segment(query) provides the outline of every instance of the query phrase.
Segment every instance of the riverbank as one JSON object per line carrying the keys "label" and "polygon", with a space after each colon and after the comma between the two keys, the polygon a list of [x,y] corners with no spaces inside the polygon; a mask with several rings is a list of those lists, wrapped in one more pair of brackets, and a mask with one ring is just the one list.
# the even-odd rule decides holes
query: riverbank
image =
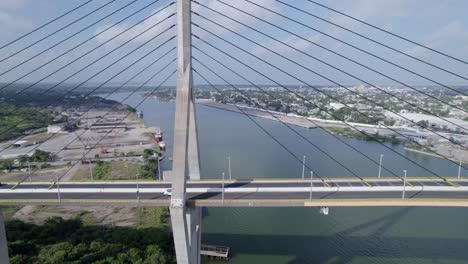
{"label": "riverbank", "polygon": [[[327,120],[305,117],[293,114],[289,114],[273,111],[266,111],[261,109],[245,106],[219,103],[211,100],[198,100],[197,103],[210,107],[243,114],[275,121],[281,120],[279,121],[292,125],[310,129],[318,127],[339,135],[355,138],[368,141],[372,141],[389,142],[395,144],[401,143],[401,140],[397,139],[393,132],[380,126],[371,125],[365,124],[351,123],[348,125],[340,121],[332,120]],[[362,132],[366,133],[366,135],[357,131],[354,129],[350,128],[350,125]]]}
{"label": "riverbank", "polygon": [[326,127],[328,128],[323,128],[326,130],[333,133],[343,136],[360,139],[361,140],[370,141],[389,142],[393,144],[401,144],[399,143],[403,142],[395,137],[391,137],[378,134],[364,134],[348,128]]}
{"label": "riverbank", "polygon": [[314,123],[302,117],[289,115],[282,113],[274,111],[265,111],[250,107],[228,104],[223,104],[215,102],[211,100],[197,100],[197,102],[206,106],[224,110],[239,113],[243,113],[252,116],[266,119],[275,121],[279,120],[287,124],[311,129],[317,127]]}
{"label": "riverbank", "polygon": [[[422,150],[420,150],[410,147],[405,147],[404,150],[414,152],[416,153],[425,155],[438,158],[444,160],[445,160],[445,158],[439,155]],[[463,158],[465,157],[463,156],[458,159],[450,157],[448,158],[452,161],[458,163],[461,161],[463,165],[464,164],[468,164],[468,160]]]}

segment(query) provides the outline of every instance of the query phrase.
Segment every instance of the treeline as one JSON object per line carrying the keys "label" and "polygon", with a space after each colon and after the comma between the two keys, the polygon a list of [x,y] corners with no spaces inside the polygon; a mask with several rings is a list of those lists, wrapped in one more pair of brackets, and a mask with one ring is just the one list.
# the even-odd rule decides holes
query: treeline
{"label": "treeline", "polygon": [[139,172],[139,176],[144,179],[154,179],[157,177],[158,169],[159,171],[158,164],[159,166],[158,160],[160,156],[160,150],[158,146],[156,149],[145,149],[143,154],[144,164],[140,169]]}
{"label": "treeline", "polygon": [[[27,165],[28,162],[40,162],[44,163],[49,161],[51,158],[51,156],[50,152],[43,151],[43,150],[38,149],[30,156],[26,155],[22,155],[20,156],[16,159],[10,159],[0,160],[0,169],[3,170],[10,171],[16,168],[22,168]],[[41,165],[44,166],[48,166],[45,164]]]}
{"label": "treeline", "polygon": [[0,97],[4,100],[0,108],[0,128],[5,131],[0,135],[0,141],[10,140],[19,137],[37,129],[44,128],[51,124],[58,123],[62,123],[67,121],[66,117],[61,111],[67,110],[62,107],[71,108],[81,108],[85,111],[91,108],[96,108],[107,109],[114,108],[117,110],[127,110],[135,112],[136,110],[127,105],[122,105],[115,101],[106,99],[96,96],[85,96],[84,92],[78,92],[68,95],[64,98],[64,92],[51,91],[42,94],[41,87],[32,91],[21,92],[25,85],[17,85],[5,90],[0,91]]}
{"label": "treeline", "polygon": [[102,264],[125,264],[129,263],[140,264],[163,264],[176,263],[172,246],[172,242],[165,227],[132,228],[124,227],[84,226],[80,219],[66,220],[59,218],[53,218],[40,226],[15,220],[6,223],[6,227],[10,259],[10,264],[28,264],[32,263],[51,264],[85,264],[89,263]]}
{"label": "treeline", "polygon": [[395,135],[389,136],[381,135],[377,132],[378,133],[368,133],[364,131],[362,133],[352,130],[348,127],[343,128],[333,127],[327,127],[326,129],[331,132],[333,132],[340,135],[347,136],[359,139],[368,141],[389,142],[393,144],[398,144],[402,143],[400,139],[396,138],[396,136]]}
{"label": "treeline", "polygon": [[[160,152],[159,147],[152,149],[144,149],[143,156],[144,164],[139,167],[137,173],[139,175],[132,175],[130,176],[137,177],[140,179],[153,179],[157,178],[158,174],[158,160],[160,156]],[[113,166],[112,162],[97,160],[94,167],[93,172],[94,179],[99,180],[108,179],[112,179],[111,174],[112,174]]]}
{"label": "treeline", "polygon": [[73,89],[73,85],[62,85],[50,91],[47,90],[54,84],[44,84],[35,86],[34,89],[29,89],[27,84],[19,84],[0,91],[0,97],[4,99],[3,104],[7,105],[11,105],[19,107],[50,107],[64,106],[69,104],[72,105],[77,105],[77,107],[83,106],[89,104],[98,104],[110,106],[119,104],[118,102],[111,100],[105,99],[94,94],[87,96],[89,93],[88,89],[90,90],[96,88],[91,86],[87,88],[83,87],[71,93],[68,92]]}
{"label": "treeline", "polygon": [[59,122],[63,122],[62,118],[49,111],[35,107],[25,107],[10,105],[2,105],[0,108],[0,128],[5,131],[0,134],[0,141],[12,139],[20,136],[24,134],[28,131],[46,127],[51,124]]}

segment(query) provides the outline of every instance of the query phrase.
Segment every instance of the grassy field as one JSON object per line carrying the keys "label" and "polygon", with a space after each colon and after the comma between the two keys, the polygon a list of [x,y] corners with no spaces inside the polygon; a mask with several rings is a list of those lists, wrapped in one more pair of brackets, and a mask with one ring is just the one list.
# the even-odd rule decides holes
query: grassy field
{"label": "grassy field", "polygon": [[153,227],[166,228],[167,224],[168,208],[164,207],[139,207],[141,208],[136,208],[137,212],[138,222],[138,226],[141,227]]}
{"label": "grassy field", "polygon": [[1,211],[2,210],[4,218],[4,221],[8,221],[12,220],[15,213],[20,209],[21,209],[21,206],[0,206]]}
{"label": "grassy field", "polygon": [[[103,175],[96,175],[95,164],[93,164],[93,172],[94,180],[135,180],[137,174],[141,166],[141,165],[134,164],[122,161],[115,161],[107,163],[108,167]],[[73,181],[90,181],[90,172],[87,164],[82,164],[76,171],[76,172],[72,178]]]}

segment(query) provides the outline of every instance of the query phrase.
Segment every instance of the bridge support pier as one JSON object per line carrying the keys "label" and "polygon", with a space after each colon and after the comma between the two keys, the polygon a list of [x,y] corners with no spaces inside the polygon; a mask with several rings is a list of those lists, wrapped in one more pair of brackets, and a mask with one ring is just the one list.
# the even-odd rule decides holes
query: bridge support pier
{"label": "bridge support pier", "polygon": [[172,192],[170,208],[172,226],[177,263],[180,264],[200,264],[201,214],[201,210],[198,208],[187,206],[186,187],[186,181],[188,177],[191,179],[200,179],[200,170],[198,144],[195,105],[192,88],[193,86],[192,63],[191,26],[191,0],[177,0],[177,37],[178,55],[176,108],[175,117],[173,161],[173,169],[171,174],[172,188]]}
{"label": "bridge support pier", "polygon": [[201,208],[197,207],[184,207],[176,208],[172,205],[170,209],[173,236],[176,253],[177,263],[192,264],[200,264],[201,259],[200,257],[201,235],[201,218],[202,220]]}
{"label": "bridge support pier", "polygon": [[3,210],[0,207],[0,263],[4,263],[7,264],[9,263],[8,248],[6,234],[4,222]]}
{"label": "bridge support pier", "polygon": [[201,208],[197,207],[188,207],[186,211],[186,215],[188,230],[188,234],[190,246],[190,263],[200,264],[201,260],[200,257],[201,235],[201,220],[202,216],[201,212]]}
{"label": "bridge support pier", "polygon": [[200,180],[200,168],[199,159],[198,134],[198,130],[196,120],[196,110],[195,105],[193,97],[190,103],[189,129],[188,147],[188,166],[189,176],[190,180]]}

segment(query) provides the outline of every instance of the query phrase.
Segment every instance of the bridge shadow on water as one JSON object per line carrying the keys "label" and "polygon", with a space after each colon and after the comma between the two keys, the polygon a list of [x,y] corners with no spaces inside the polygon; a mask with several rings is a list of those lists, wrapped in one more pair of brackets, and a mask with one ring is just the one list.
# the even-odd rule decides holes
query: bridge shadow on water
{"label": "bridge shadow on water", "polygon": [[[291,264],[308,263],[349,263],[356,257],[388,258],[393,260],[418,258],[425,259],[432,263],[443,263],[436,261],[457,260],[468,260],[468,239],[436,238],[386,236],[385,232],[393,226],[413,208],[403,208],[397,211],[333,234],[327,235],[291,235],[257,234],[202,234],[203,243],[228,244],[231,248],[231,257],[241,254],[246,255],[294,256],[294,260],[287,262]],[[355,235],[354,233],[368,229],[377,226],[369,235]]]}

